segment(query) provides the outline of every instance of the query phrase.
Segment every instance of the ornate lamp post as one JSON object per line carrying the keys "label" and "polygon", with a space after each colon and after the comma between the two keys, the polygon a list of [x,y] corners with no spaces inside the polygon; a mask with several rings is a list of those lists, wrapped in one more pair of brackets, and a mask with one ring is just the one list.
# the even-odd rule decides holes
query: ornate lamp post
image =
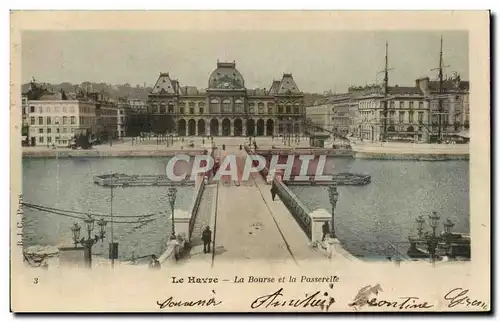
{"label": "ornate lamp post", "polygon": [[91,252],[92,246],[100,240],[103,241],[105,237],[105,228],[108,222],[101,218],[97,223],[99,225],[100,229],[99,235],[95,235],[94,237],[90,237],[94,228],[95,219],[90,215],[88,215],[84,222],[86,225],[88,235],[87,239],[83,238],[80,239],[80,234],[81,226],[77,223],[74,224],[71,229],[73,234],[73,239],[75,244],[75,248],[79,243],[85,248],[85,259],[87,267],[92,268],[92,250]]}
{"label": "ornate lamp post", "polygon": [[421,214],[416,220],[417,224],[418,239],[422,239],[423,233],[423,225],[425,222],[425,220]]}
{"label": "ornate lamp post", "polygon": [[335,236],[334,215],[336,206],[339,196],[336,185],[330,185],[328,188],[329,195],[329,199],[332,207],[331,216],[332,216],[331,221],[331,232],[330,234],[332,238],[335,238]]}
{"label": "ornate lamp post", "polygon": [[175,225],[174,208],[176,200],[177,190],[175,187],[172,187],[168,189],[168,197],[171,208],[172,218],[172,236],[175,236]]}
{"label": "ornate lamp post", "polygon": [[449,247],[451,245],[450,241],[452,234],[451,229],[453,228],[454,224],[448,217],[444,223],[443,222],[444,228],[444,237]]}
{"label": "ornate lamp post", "polygon": [[454,226],[454,224],[448,217],[444,224],[445,235],[449,236],[450,234],[451,236],[451,230]]}
{"label": "ornate lamp post", "polygon": [[78,223],[74,223],[74,224],[71,228],[73,234],[73,238],[75,246],[75,248],[77,247],[79,240],[80,232],[81,228],[79,224]]}
{"label": "ornate lamp post", "polygon": [[429,220],[430,220],[429,224],[432,230],[432,233],[431,238],[429,242],[429,252],[431,256],[431,260],[434,261],[435,257],[436,247],[437,245],[436,230],[440,217],[438,216],[436,212],[432,212],[432,215],[429,215]]}

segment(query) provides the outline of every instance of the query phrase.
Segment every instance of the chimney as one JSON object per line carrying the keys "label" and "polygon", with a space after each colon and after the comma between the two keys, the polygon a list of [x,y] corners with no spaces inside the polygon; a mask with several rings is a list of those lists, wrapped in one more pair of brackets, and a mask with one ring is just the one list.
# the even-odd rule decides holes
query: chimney
{"label": "chimney", "polygon": [[416,87],[420,89],[424,94],[425,95],[427,95],[429,91],[429,81],[430,81],[429,77],[423,77],[425,78],[420,78],[416,80]]}

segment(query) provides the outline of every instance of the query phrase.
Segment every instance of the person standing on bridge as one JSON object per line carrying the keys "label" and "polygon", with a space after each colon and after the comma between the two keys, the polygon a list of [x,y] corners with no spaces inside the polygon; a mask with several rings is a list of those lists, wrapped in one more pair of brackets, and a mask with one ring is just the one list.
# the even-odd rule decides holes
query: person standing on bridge
{"label": "person standing on bridge", "polygon": [[202,234],[202,239],[204,247],[204,253],[210,253],[210,244],[212,240],[212,233],[209,226],[208,227],[207,225]]}
{"label": "person standing on bridge", "polygon": [[271,190],[272,199],[274,202],[275,198],[275,197],[277,193],[277,188],[274,182],[274,181],[273,179]]}
{"label": "person standing on bridge", "polygon": [[328,234],[329,236],[330,231],[329,224],[326,220],[322,226],[322,230],[323,234],[322,240],[323,242]]}

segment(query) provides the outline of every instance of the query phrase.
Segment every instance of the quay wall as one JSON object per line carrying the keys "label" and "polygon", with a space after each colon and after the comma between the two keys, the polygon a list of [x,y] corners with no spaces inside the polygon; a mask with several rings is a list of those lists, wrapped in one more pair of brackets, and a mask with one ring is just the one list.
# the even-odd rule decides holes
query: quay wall
{"label": "quay wall", "polygon": [[59,149],[51,150],[23,150],[22,154],[23,158],[94,158],[117,157],[171,157],[175,155],[181,154],[193,156],[199,155],[203,153],[203,149],[189,150],[185,149],[179,150],[148,150],[144,149],[140,150],[132,150],[134,149],[126,150],[100,150],[96,149],[92,150],[57,150]]}
{"label": "quay wall", "polygon": [[354,153],[354,158],[365,159],[395,160],[437,161],[456,160],[469,160],[469,144],[424,144],[402,143],[394,142],[372,143],[365,142],[367,143],[361,143],[353,144],[352,148]]}
{"label": "quay wall", "polygon": [[461,160],[469,160],[469,154],[432,154],[426,153],[422,154],[414,153],[407,154],[395,153],[384,153],[362,152],[354,152],[354,158],[359,159],[387,160],[395,160],[428,161],[438,161]]}

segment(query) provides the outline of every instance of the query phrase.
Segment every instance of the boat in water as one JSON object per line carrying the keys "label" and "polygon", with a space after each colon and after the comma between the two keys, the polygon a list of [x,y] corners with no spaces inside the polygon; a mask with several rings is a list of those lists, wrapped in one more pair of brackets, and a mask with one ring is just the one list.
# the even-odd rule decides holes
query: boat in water
{"label": "boat in water", "polygon": [[194,185],[194,181],[189,180],[175,181],[170,180],[167,175],[138,175],[116,174],[106,174],[93,177],[94,183],[103,186],[109,186],[107,187],[116,186],[124,187],[133,186],[161,186],[184,185]]}

